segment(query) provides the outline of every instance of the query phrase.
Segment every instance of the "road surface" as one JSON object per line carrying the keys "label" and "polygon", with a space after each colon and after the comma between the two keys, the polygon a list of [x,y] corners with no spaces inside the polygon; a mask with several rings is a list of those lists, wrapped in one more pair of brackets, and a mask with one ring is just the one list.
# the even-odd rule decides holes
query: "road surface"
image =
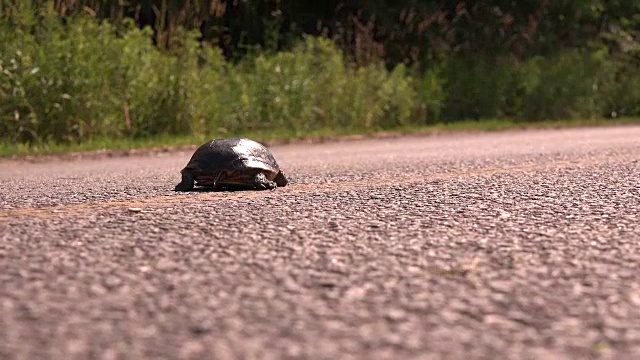
{"label": "road surface", "polygon": [[640,359],[640,126],[382,139],[273,147],[273,152],[290,177],[291,186],[270,191],[173,193],[190,152],[38,163],[0,162],[0,359],[8,359],[614,359]]}

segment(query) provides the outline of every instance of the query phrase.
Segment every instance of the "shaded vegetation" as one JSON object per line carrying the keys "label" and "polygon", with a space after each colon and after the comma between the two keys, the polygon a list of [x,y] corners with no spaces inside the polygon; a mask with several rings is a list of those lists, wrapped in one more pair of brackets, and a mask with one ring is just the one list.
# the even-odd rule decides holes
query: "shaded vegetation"
{"label": "shaded vegetation", "polygon": [[633,1],[494,1],[473,4],[460,1],[233,1],[143,1],[71,0],[41,1],[0,0],[0,142],[10,145],[70,144],[108,139],[147,139],[171,136],[203,138],[247,133],[280,132],[295,136],[333,129],[335,133],[354,133],[415,127],[473,119],[501,119],[524,122],[578,118],[609,118],[640,115],[640,4]]}

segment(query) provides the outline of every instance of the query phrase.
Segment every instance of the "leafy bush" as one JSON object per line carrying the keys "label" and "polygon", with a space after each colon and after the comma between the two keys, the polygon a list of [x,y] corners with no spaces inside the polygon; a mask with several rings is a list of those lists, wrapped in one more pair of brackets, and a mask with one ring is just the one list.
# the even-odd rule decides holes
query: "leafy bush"
{"label": "leafy bush", "polygon": [[602,115],[607,117],[634,116],[640,116],[640,59],[625,54],[614,58],[607,62],[606,67],[602,70],[606,75],[601,85],[600,91],[604,94],[602,101]]}
{"label": "leafy bush", "polygon": [[308,38],[290,52],[282,52],[271,55],[260,55],[237,66],[226,66],[224,76],[217,70],[204,69],[207,78],[213,79],[202,85],[206,88],[216,87],[219,91],[207,91],[212,95],[208,98],[209,128],[237,133],[246,130],[285,129],[299,134],[322,128],[343,128],[366,129],[385,128],[411,121],[416,102],[416,93],[409,75],[402,66],[389,73],[381,64],[362,68],[354,68],[345,62],[345,57],[331,41],[320,38]]}
{"label": "leafy bush", "polygon": [[517,111],[519,117],[526,120],[564,119],[581,117],[586,118],[599,117],[602,113],[603,98],[608,94],[602,94],[601,88],[606,65],[602,59],[577,51],[566,51],[554,56],[544,57],[535,57],[526,62],[520,70],[520,105]]}
{"label": "leafy bush", "polygon": [[488,58],[484,57],[472,58],[464,57],[460,58],[453,58],[445,62],[443,69],[445,98],[444,103],[443,116],[447,121],[470,119],[495,118],[500,117],[509,113],[507,105],[511,96],[514,83],[517,79],[517,70],[515,66],[506,60]]}
{"label": "leafy bush", "polygon": [[[106,22],[99,22],[87,17],[71,18],[64,25],[57,16],[49,15],[33,26],[31,30],[0,44],[0,118],[3,125],[3,139],[8,137],[17,142],[75,142],[99,136],[126,136],[139,137],[165,133],[178,134],[191,132],[191,113],[187,105],[192,95],[194,79],[197,79],[197,43],[192,33],[181,36],[183,52],[180,56],[168,56],[161,53],[152,43],[150,29],[141,30],[134,27],[132,22],[125,22],[122,28],[118,29]],[[9,33],[10,24],[0,24],[3,33]]]}
{"label": "leafy bush", "polygon": [[[219,49],[199,46],[196,33],[179,32],[166,53],[153,45],[151,31],[136,29],[130,21],[117,28],[110,24],[82,16],[67,18],[65,25],[56,15],[47,15],[27,28],[23,37],[8,39],[1,44],[0,111],[3,139],[18,143],[51,142],[76,142],[103,137],[146,137],[160,135],[201,134],[210,135],[270,129],[284,129],[298,133],[324,128],[379,129],[410,123],[419,105],[417,93],[410,75],[403,66],[389,72],[380,64],[357,68],[346,62],[345,57],[335,44],[323,38],[308,38],[291,51],[260,55],[236,65],[225,63]],[[0,25],[6,30],[14,25],[5,22]]]}
{"label": "leafy bush", "polygon": [[418,78],[416,85],[418,95],[419,107],[419,111],[416,115],[418,120],[426,124],[432,124],[440,122],[442,118],[442,113],[447,99],[447,95],[445,91],[445,81],[442,74],[442,68],[435,66],[417,76]]}
{"label": "leafy bush", "polygon": [[0,141],[13,144],[81,142],[103,138],[142,138],[183,135],[221,136],[241,134],[248,131],[281,131],[300,135],[322,129],[345,131],[367,131],[474,118],[510,118],[530,121],[577,117],[640,115],[640,68],[637,64],[639,51],[611,55],[608,50],[563,50],[554,55],[532,57],[519,62],[498,57],[452,57],[419,73],[400,65],[390,68],[374,61],[365,66],[357,66],[332,42],[324,38],[307,37],[290,51],[259,53],[238,63],[226,62],[219,48],[201,45],[198,33],[175,29],[166,49],[155,46],[151,29],[138,29],[132,21],[123,21],[115,25],[86,16],[70,16],[63,19],[46,6],[38,11],[16,5],[12,16],[0,16]]}

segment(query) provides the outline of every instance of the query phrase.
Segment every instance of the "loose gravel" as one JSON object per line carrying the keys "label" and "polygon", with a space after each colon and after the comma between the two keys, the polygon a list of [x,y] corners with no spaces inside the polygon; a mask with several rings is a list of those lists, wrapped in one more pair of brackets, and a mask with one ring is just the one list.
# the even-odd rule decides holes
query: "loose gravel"
{"label": "loose gravel", "polygon": [[626,127],[367,140],[273,147],[274,154],[291,178],[291,185],[271,191],[173,193],[172,189],[191,153],[184,152],[94,160],[58,161],[36,164],[3,160],[0,168],[0,359],[571,359],[640,359],[640,220],[640,127]]}

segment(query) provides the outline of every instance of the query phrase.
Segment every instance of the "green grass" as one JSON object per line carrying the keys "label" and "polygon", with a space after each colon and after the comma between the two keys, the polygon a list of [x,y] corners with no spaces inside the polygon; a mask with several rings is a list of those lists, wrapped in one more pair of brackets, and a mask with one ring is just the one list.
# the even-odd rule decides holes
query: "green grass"
{"label": "green grass", "polygon": [[[617,119],[592,119],[530,122],[507,121],[502,119],[458,122],[447,124],[423,125],[422,126],[408,125],[385,131],[377,131],[339,130],[331,128],[324,128],[304,133],[290,131],[270,130],[255,132],[247,131],[213,137],[247,137],[268,144],[278,144],[302,141],[316,141],[335,140],[354,137],[376,137],[408,135],[431,135],[451,133],[488,132],[534,129],[552,129],[609,126],[640,125],[640,118],[621,118]],[[12,157],[19,158],[27,156],[56,155],[74,153],[111,152],[126,152],[132,150],[168,151],[179,148],[191,148],[212,139],[204,136],[158,136],[144,139],[110,139],[106,138],[84,142],[77,144],[47,144],[29,147],[23,144],[11,145],[0,143],[0,157],[7,158]]]}
{"label": "green grass", "polygon": [[[334,42],[322,37],[305,38],[289,51],[256,53],[237,62],[226,61],[219,48],[200,44],[197,32],[177,31],[167,49],[154,46],[151,29],[138,29],[130,20],[118,26],[86,16],[69,17],[63,22],[55,12],[45,11],[36,16],[27,9],[16,18],[0,18],[0,156],[167,147],[196,144],[215,137],[247,136],[263,142],[274,142],[384,133],[431,133],[453,131],[490,131],[520,128],[561,127],[620,123],[628,120],[604,120],[612,115],[633,119],[640,117],[640,70],[627,58],[611,58],[607,51],[583,49],[564,49],[552,55],[514,61],[507,59],[450,57],[434,63],[425,71],[401,65],[388,67],[377,61],[358,67]],[[561,120],[594,118],[603,120]],[[496,119],[470,121],[464,119]]]}

